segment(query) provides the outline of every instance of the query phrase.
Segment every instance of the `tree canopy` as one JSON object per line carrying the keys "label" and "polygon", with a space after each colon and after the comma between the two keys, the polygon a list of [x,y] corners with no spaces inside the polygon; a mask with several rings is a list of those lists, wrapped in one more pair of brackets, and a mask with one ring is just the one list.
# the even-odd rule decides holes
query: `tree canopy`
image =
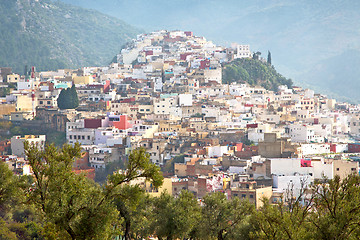
{"label": "tree canopy", "polygon": [[299,196],[295,197],[290,188],[276,204],[271,204],[265,198],[263,206],[258,209],[247,201],[220,192],[210,193],[201,200],[195,198],[193,193],[185,190],[175,197],[165,191],[158,197],[150,197],[138,183],[148,179],[156,189],[162,184],[163,178],[157,166],[151,163],[149,156],[142,148],[134,150],[130,153],[126,169],[117,171],[101,186],[88,179],[82,174],[76,174],[71,170],[74,159],[80,156],[81,150],[79,145],[64,145],[61,149],[49,144],[44,150],[40,150],[35,146],[25,143],[26,156],[33,170],[33,177],[19,176],[14,175],[5,163],[0,161],[0,239],[112,239],[121,235],[126,239],[139,239],[153,237],[160,239],[327,239],[360,239],[360,175],[351,175],[341,180],[338,175],[331,179],[323,179],[301,189]]}
{"label": "tree canopy", "polygon": [[58,107],[61,109],[74,109],[78,107],[79,105],[79,101],[75,86],[75,84],[73,84],[71,88],[63,89],[61,91],[57,100]]}
{"label": "tree canopy", "polygon": [[[270,64],[265,63],[259,60],[255,57],[254,59],[250,59],[246,58],[237,59],[224,66],[223,71],[223,83],[229,84],[233,82],[242,83],[247,83],[253,86],[256,85],[262,86],[266,89],[276,91],[279,85],[287,85],[288,89],[292,87],[292,80],[286,78],[277,72],[274,67]],[[253,53],[257,56],[259,55]],[[271,55],[270,60],[271,62]]]}

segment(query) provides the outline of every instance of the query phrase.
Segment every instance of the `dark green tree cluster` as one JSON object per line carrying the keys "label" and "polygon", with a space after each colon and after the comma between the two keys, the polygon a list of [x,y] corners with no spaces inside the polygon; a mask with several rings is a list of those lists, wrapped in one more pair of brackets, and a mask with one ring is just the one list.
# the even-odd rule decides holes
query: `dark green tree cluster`
{"label": "dark green tree cluster", "polygon": [[7,83],[8,86],[6,87],[1,87],[0,90],[0,97],[6,97],[6,95],[9,95],[11,91],[11,90],[16,89],[16,83]]}
{"label": "dark green tree cluster", "polygon": [[79,101],[75,86],[75,84],[73,84],[71,88],[63,89],[61,91],[57,100],[58,107],[61,109],[74,109],[78,107],[79,105]]}
{"label": "dark green tree cluster", "polygon": [[271,64],[271,55],[269,51],[268,59],[269,63],[265,63],[259,60],[259,54],[254,53],[254,58],[252,59],[244,58],[235,60],[230,63],[225,65],[223,69],[223,74],[222,78],[224,83],[229,84],[233,82],[243,83],[247,83],[253,86],[258,85],[263,87],[269,90],[277,91],[279,85],[287,85],[290,89],[292,86],[292,80],[286,78],[277,72]]}
{"label": "dark green tree cluster", "polygon": [[291,190],[276,204],[270,204],[267,199],[263,199],[263,205],[258,209],[252,204],[237,197],[228,199],[224,193],[218,192],[206,195],[202,200],[196,199],[192,193],[184,190],[176,197],[164,192],[158,197],[151,197],[137,184],[129,184],[141,179],[147,179],[155,189],[161,185],[163,178],[158,167],[152,164],[147,153],[142,149],[132,151],[125,170],[116,172],[101,186],[88,179],[83,175],[78,175],[72,172],[73,159],[80,156],[80,147],[66,145],[60,150],[51,145],[42,150],[26,144],[26,154],[34,173],[34,177],[19,177],[14,175],[3,162],[0,162],[0,239],[112,239],[120,237],[124,239],[140,239],[154,237],[161,239],[216,239],[220,240],[231,239],[360,239],[360,175],[350,175],[342,180],[337,176],[331,180],[324,179],[308,188],[302,188],[299,196],[295,197]]}

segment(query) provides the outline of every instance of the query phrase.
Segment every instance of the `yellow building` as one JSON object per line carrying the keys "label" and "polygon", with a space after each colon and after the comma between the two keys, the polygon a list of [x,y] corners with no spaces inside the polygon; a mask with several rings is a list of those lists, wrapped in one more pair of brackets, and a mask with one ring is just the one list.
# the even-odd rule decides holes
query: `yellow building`
{"label": "yellow building", "polygon": [[176,163],[174,164],[174,168],[175,174],[179,177],[183,177],[187,176],[187,165],[183,163]]}
{"label": "yellow building", "polygon": [[0,104],[0,118],[3,118],[4,115],[7,115],[11,113],[11,112],[15,112],[16,107],[15,104]]}
{"label": "yellow building", "polygon": [[151,127],[144,131],[146,132],[143,134],[143,138],[153,138],[154,134],[154,133],[158,132],[158,125],[152,125]]}
{"label": "yellow building", "polygon": [[20,94],[18,96],[17,94],[16,107],[16,111],[20,111],[27,112],[25,111],[31,112],[33,109],[33,104],[35,109],[37,105],[37,100],[35,96],[34,101],[33,103],[32,98],[31,94],[25,94],[27,95]]}
{"label": "yellow building", "polygon": [[145,178],[140,178],[130,182],[131,185],[138,185],[142,188],[145,189],[146,193],[153,197],[159,197],[163,192],[167,191],[167,193],[172,194],[172,179],[170,178],[164,178],[163,184],[158,188],[153,188],[152,184],[148,181],[145,180]]}
{"label": "yellow building", "polygon": [[153,112],[153,105],[138,105],[138,113],[147,114],[152,114]]}
{"label": "yellow building", "polygon": [[340,179],[342,180],[351,174],[358,174],[359,172],[359,162],[342,160],[334,160],[333,163],[333,171],[334,175],[339,175]]}
{"label": "yellow building", "polygon": [[7,82],[15,83],[19,81],[20,81],[20,75],[16,74],[9,74],[11,75],[7,75]]}
{"label": "yellow building", "polygon": [[91,76],[73,76],[72,79],[75,85],[76,84],[84,84],[84,85],[93,83],[94,81],[93,77]]}
{"label": "yellow building", "polygon": [[181,124],[179,124],[176,122],[164,121],[160,121],[159,124],[159,131],[161,132],[165,131],[163,132],[179,132],[181,128]]}
{"label": "yellow building", "polygon": [[150,196],[155,197],[159,197],[161,194],[162,193],[166,191],[171,195],[172,195],[172,179],[170,178],[164,178],[163,185],[158,188],[153,188],[151,183],[149,182],[145,182],[145,190]]}
{"label": "yellow building", "polygon": [[256,208],[259,208],[263,206],[263,199],[267,199],[270,200],[272,196],[272,186],[264,187],[266,186],[257,186],[256,182],[255,181],[251,182],[240,182],[238,186],[239,187],[231,188],[231,196],[234,197],[238,197],[242,199],[248,199],[249,202],[255,204]]}

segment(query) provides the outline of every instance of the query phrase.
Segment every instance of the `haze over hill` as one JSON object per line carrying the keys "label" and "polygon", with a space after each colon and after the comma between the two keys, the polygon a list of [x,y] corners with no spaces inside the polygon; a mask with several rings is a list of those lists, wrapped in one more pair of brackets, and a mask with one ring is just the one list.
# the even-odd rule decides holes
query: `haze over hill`
{"label": "haze over hill", "polygon": [[38,70],[54,70],[58,68],[73,68],[82,66],[103,65],[108,64],[111,60],[114,54],[120,50],[122,44],[136,36],[140,31],[116,18],[105,15],[99,12],[48,0],[2,0],[0,3],[0,14],[1,18],[0,31],[0,66],[5,66],[12,67],[15,72],[23,73],[25,65],[35,65]]}
{"label": "haze over hill", "polygon": [[[148,31],[159,29],[177,29],[194,31],[196,35],[202,35],[219,44],[230,45],[231,42],[248,43],[253,51],[259,50],[265,55],[270,49],[273,59],[273,63],[282,74],[295,80],[296,84],[302,85],[305,79],[310,85],[322,89],[322,85],[327,85],[328,77],[320,74],[310,75],[316,65],[320,64],[327,69],[327,74],[332,75],[332,79],[336,82],[344,80],[344,76],[337,66],[343,64],[342,54],[356,50],[360,50],[360,14],[360,1],[342,0],[316,1],[306,0],[293,1],[289,0],[268,1],[264,0],[245,1],[231,0],[220,1],[212,0],[207,1],[181,0],[166,1],[162,0],[135,0],[131,1],[119,0],[109,0],[105,1],[93,0],[61,0],[70,3],[89,8],[93,8],[124,20]],[[352,78],[352,82],[360,81],[360,77],[356,71],[357,65],[353,62],[347,62],[347,76]],[[327,93],[336,91],[341,96],[347,95],[352,87],[350,84],[340,90],[330,85]],[[360,100],[360,94],[355,93],[351,97]],[[331,63],[333,65],[324,66]]]}

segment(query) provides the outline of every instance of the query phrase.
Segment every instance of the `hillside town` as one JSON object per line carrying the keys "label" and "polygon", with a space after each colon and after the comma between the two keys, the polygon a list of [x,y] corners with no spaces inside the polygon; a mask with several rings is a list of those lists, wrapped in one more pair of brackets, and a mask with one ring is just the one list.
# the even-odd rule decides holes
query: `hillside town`
{"label": "hillside town", "polygon": [[[88,178],[97,179],[97,175],[103,174],[108,165],[116,163],[121,167],[125,165],[130,151],[140,147],[145,148],[152,162],[160,167],[165,178],[161,188],[154,188],[147,182],[140,183],[150,195],[159,196],[164,190],[176,197],[183,189],[192,192],[199,199],[211,192],[224,192],[229,199],[236,197],[249,200],[258,208],[262,206],[262,199],[267,198],[272,203],[277,203],[291,188],[297,197],[301,194],[302,189],[323,178],[333,179],[336,174],[342,179],[351,174],[359,174],[360,132],[359,105],[340,102],[317,93],[312,90],[294,86],[280,85],[276,92],[241,81],[223,84],[224,65],[236,59],[253,58],[253,53],[248,45],[235,43],[228,47],[218,46],[202,37],[195,36],[189,31],[161,31],[141,35],[126,45],[116,57],[116,61],[105,67],[84,67],[76,70],[64,69],[37,72],[35,67],[23,74],[12,73],[11,68],[0,68],[0,77],[2,90],[14,85],[14,89],[0,98],[0,133],[3,137],[0,143],[0,156],[17,175],[32,175],[32,170],[26,159],[24,148],[24,141],[36,144],[41,150],[48,142],[47,135],[38,135],[31,130],[40,128],[62,133],[63,141],[70,144],[81,143],[82,157],[74,162],[73,171],[87,173]],[[58,102],[60,91],[75,86],[80,105],[73,109],[59,109]],[[27,129],[25,135],[9,134],[9,125]]]}

